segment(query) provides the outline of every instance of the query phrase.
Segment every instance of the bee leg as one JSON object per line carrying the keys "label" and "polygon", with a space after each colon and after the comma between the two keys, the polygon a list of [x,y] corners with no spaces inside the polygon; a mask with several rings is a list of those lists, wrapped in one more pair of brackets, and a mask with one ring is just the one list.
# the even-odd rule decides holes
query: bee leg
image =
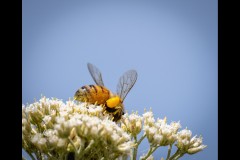
{"label": "bee leg", "polygon": [[116,111],[113,112],[114,115],[118,114],[121,110],[122,112],[121,107],[116,107]]}
{"label": "bee leg", "polygon": [[85,99],[84,103],[84,107],[87,107],[88,105],[88,103]]}
{"label": "bee leg", "polygon": [[103,113],[102,111],[103,115],[105,115],[107,114],[106,106],[103,104],[101,104],[101,105],[103,109]]}
{"label": "bee leg", "polygon": [[112,117],[111,120],[112,122],[114,119],[114,117]]}

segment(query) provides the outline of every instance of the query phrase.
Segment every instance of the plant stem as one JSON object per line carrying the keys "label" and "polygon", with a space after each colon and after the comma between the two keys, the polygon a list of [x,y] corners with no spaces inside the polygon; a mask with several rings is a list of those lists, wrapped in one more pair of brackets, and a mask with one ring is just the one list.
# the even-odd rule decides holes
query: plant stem
{"label": "plant stem", "polygon": [[[177,159],[180,158],[182,156],[182,154],[185,154],[180,152],[182,151],[179,149],[178,149],[173,156],[172,156],[167,160],[176,160],[177,157]],[[180,157],[179,157],[179,156],[180,156]]]}
{"label": "plant stem", "polygon": [[138,147],[137,138],[136,134],[134,137],[134,142],[137,143],[135,147],[134,148],[133,153],[132,160],[136,160]]}
{"label": "plant stem", "polygon": [[183,153],[181,153],[177,155],[174,159],[175,160],[177,160],[185,154]]}
{"label": "plant stem", "polygon": [[75,155],[77,159],[81,159],[82,156],[90,151],[90,150],[94,145],[94,143],[95,145],[94,140],[91,140],[88,145],[83,151],[82,149],[82,152],[76,154],[78,155]]}
{"label": "plant stem", "polygon": [[160,146],[153,147],[151,146],[146,156],[140,160],[146,160],[156,149]]}
{"label": "plant stem", "polygon": [[166,160],[168,160],[170,156],[172,147],[172,144],[170,144],[170,146],[168,148],[168,152]]}
{"label": "plant stem", "polygon": [[138,146],[146,136],[146,134],[144,134],[137,143]]}
{"label": "plant stem", "polygon": [[94,144],[94,140],[91,140],[87,147],[85,148],[84,152],[86,152],[86,153],[92,148]]}
{"label": "plant stem", "polygon": [[75,145],[74,146],[74,142],[70,139],[72,138],[68,138],[69,142],[70,142],[74,149],[75,153],[77,153],[77,149]]}
{"label": "plant stem", "polygon": [[137,140],[137,136],[133,136],[134,140],[134,141],[136,144],[136,145],[133,151],[133,156],[132,154],[131,160],[136,160],[137,156],[138,147],[139,145],[146,136],[146,134],[144,134],[139,140],[138,142]]}

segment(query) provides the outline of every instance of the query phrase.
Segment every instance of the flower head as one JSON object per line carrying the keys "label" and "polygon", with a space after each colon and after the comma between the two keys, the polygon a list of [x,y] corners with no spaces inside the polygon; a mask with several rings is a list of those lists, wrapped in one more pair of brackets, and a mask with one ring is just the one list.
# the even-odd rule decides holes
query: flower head
{"label": "flower head", "polygon": [[[66,159],[69,155],[73,154],[76,159],[125,159],[131,154],[136,157],[137,153],[136,152],[139,145],[146,136],[151,147],[148,152],[139,158],[142,159],[149,160],[154,159],[152,154],[159,146],[171,146],[175,143],[178,149],[176,153],[172,156],[179,157],[186,153],[194,154],[204,149],[207,146],[202,144],[202,137],[192,136],[192,131],[185,129],[178,131],[181,126],[179,122],[175,122],[167,123],[167,118],[159,119],[155,119],[152,111],[145,112],[142,116],[135,112],[130,114],[126,113],[118,123],[112,121],[112,115],[105,114],[104,111],[103,106],[94,105],[86,103],[77,102],[69,100],[65,103],[61,100],[54,98],[51,99],[43,97],[38,101],[28,105],[22,105],[22,148],[31,155],[34,154],[39,159]],[[143,128],[144,133],[140,139],[136,139]]]}
{"label": "flower head", "polygon": [[177,142],[176,146],[181,150],[184,152],[188,153],[189,154],[193,154],[198,152],[202,150],[208,146],[202,144],[202,138],[201,136],[197,138],[197,136],[195,136],[191,138],[192,134],[192,132],[191,131],[187,129],[183,129],[183,130],[177,133]]}
{"label": "flower head", "polygon": [[151,112],[146,112],[148,113],[144,113],[143,118],[144,116],[144,130],[148,139],[148,140],[152,145],[157,146],[165,146],[171,144],[172,144],[176,141],[177,137],[176,132],[177,134],[177,131],[180,127],[180,123],[178,122],[172,122],[169,126],[166,122],[166,117],[163,119],[157,119],[156,123]]}
{"label": "flower head", "polygon": [[47,156],[54,155],[56,157],[61,159],[59,156],[72,152],[76,152],[80,159],[84,159],[91,155],[95,158],[99,159],[107,156],[111,159],[130,154],[131,150],[134,146],[130,136],[120,127],[106,116],[102,114],[102,106],[91,105],[86,103],[76,103],[72,101],[68,101],[65,103],[57,99],[50,99],[42,97],[39,101],[26,106],[22,105],[22,124],[23,132],[22,136],[23,140],[23,147],[26,151],[33,152],[35,150],[39,150]]}
{"label": "flower head", "polygon": [[134,136],[135,136],[140,133],[140,132],[142,128],[142,120],[143,118],[136,113],[131,113],[133,114],[128,115],[128,113],[127,113],[123,115],[122,118],[122,128],[126,131]]}

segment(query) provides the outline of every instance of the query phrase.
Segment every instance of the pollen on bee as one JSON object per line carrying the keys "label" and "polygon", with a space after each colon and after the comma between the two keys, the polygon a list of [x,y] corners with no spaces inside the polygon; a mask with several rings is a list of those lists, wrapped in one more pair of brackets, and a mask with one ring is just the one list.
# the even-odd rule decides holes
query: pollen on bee
{"label": "pollen on bee", "polygon": [[107,105],[109,108],[113,108],[117,106],[120,102],[120,98],[117,96],[115,97],[113,97],[109,99],[106,101]]}

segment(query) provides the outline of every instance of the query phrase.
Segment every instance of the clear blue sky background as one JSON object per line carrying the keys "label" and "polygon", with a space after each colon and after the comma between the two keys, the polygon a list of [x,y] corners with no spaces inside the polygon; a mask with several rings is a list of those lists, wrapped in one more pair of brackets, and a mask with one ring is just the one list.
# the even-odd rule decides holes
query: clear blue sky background
{"label": "clear blue sky background", "polygon": [[[139,1],[112,0],[106,1],[96,1],[92,0],[84,1],[41,0],[43,1],[23,0],[22,37],[22,104],[32,103],[34,98],[39,99],[42,94],[48,97],[57,97],[65,101],[72,97],[77,89],[86,84],[93,84],[93,80],[88,72],[86,64],[90,62],[96,65],[102,72],[105,85],[115,92],[118,79],[127,69],[136,69],[139,76],[135,85],[125,100],[125,106],[127,111],[138,110],[141,115],[145,108],[152,108],[155,117],[163,118],[168,117],[168,122],[180,120],[182,128],[188,127],[193,133],[204,137],[203,141],[208,147],[203,151],[192,156],[186,155],[181,159],[194,159],[217,160],[217,124],[218,94],[217,81],[217,60],[218,56],[217,43],[217,0],[203,0]],[[166,157],[166,148],[162,147],[154,154],[155,158]],[[148,145],[145,140],[139,149],[139,155],[145,154]]]}

